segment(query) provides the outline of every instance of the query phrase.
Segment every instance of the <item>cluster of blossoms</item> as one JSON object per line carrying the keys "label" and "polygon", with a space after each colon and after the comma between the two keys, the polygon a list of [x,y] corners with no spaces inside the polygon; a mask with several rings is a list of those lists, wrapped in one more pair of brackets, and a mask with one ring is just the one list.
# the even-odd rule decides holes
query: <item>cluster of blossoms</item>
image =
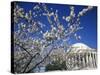
{"label": "cluster of blossoms", "polygon": [[44,33],[44,38],[49,41],[50,40],[57,40],[58,39],[59,40],[62,36],[64,32],[64,28],[61,24],[60,26],[59,24],[58,29],[55,27],[51,26],[51,31],[46,31],[48,32]]}
{"label": "cluster of blossoms", "polygon": [[83,10],[79,12],[78,17],[82,16],[90,10],[93,9],[93,6],[88,6],[87,8],[81,9]]}
{"label": "cluster of blossoms", "polygon": [[18,18],[23,18],[24,16],[24,12],[23,8],[20,8],[17,4],[14,8],[14,15],[13,13],[15,23],[19,23],[17,22],[21,19]]}

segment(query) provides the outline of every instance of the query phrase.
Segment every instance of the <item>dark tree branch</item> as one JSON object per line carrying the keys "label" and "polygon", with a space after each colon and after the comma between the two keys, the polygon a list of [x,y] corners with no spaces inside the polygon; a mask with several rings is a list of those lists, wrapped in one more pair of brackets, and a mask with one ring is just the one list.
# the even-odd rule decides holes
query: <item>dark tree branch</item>
{"label": "dark tree branch", "polygon": [[27,68],[30,64],[34,57],[35,59],[36,55],[39,55],[39,53],[37,53],[32,57],[31,58],[27,64],[26,65],[24,69],[23,74],[25,72]]}
{"label": "dark tree branch", "polygon": [[54,49],[51,49],[47,55],[39,62],[32,68],[28,71],[25,73],[29,73],[33,70],[40,64],[47,58],[48,58],[48,57],[52,51]]}
{"label": "dark tree branch", "polygon": [[33,56],[23,47],[16,43],[15,44],[17,45],[27,52],[27,53],[31,56],[29,61],[26,65],[24,69],[23,74],[25,72],[27,68],[30,64],[34,57],[35,59],[36,55],[39,55],[39,53],[37,53]]}
{"label": "dark tree branch", "polygon": [[30,55],[31,58],[33,56],[22,46],[16,43],[14,44],[18,46],[21,48],[25,51]]}

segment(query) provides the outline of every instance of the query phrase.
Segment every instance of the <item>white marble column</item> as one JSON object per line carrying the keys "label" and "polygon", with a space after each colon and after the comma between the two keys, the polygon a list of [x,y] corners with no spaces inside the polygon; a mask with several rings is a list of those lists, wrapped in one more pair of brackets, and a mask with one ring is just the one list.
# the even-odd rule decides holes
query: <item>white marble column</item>
{"label": "white marble column", "polygon": [[93,53],[93,62],[92,60],[93,64],[93,67],[95,67],[95,55],[94,57],[95,53]]}
{"label": "white marble column", "polygon": [[91,53],[91,66],[93,69],[93,53]]}
{"label": "white marble column", "polygon": [[77,66],[81,67],[81,59],[80,55],[81,56],[79,52],[78,58],[79,57],[78,60],[79,64],[78,62],[79,65]]}
{"label": "white marble column", "polygon": [[86,62],[85,61],[85,57],[83,55],[82,59],[82,63],[83,69],[85,66]]}
{"label": "white marble column", "polygon": [[88,54],[86,54],[85,57],[85,67],[89,66],[88,65]]}
{"label": "white marble column", "polygon": [[97,67],[97,54],[95,53],[94,55],[95,67]]}
{"label": "white marble column", "polygon": [[92,60],[93,62],[92,57],[92,53],[90,53],[89,60],[89,67],[93,67],[93,63]]}

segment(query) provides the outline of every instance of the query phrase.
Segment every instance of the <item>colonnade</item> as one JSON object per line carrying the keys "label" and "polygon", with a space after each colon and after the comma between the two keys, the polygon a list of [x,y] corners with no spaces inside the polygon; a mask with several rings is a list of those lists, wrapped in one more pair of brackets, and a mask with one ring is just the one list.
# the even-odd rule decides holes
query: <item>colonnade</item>
{"label": "colonnade", "polygon": [[69,54],[69,55],[66,59],[66,65],[69,70],[70,70],[73,69],[71,70],[78,69],[82,69],[95,68],[97,67],[97,53],[95,52],[91,52],[93,51],[89,52],[77,53],[73,53]]}

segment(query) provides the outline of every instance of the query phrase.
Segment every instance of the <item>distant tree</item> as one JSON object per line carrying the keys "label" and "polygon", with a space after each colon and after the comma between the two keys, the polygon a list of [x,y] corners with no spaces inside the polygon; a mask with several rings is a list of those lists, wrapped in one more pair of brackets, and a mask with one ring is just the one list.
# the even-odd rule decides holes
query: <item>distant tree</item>
{"label": "distant tree", "polygon": [[57,70],[67,70],[66,63],[66,61],[61,62],[61,63],[58,61],[53,61],[53,62],[47,65],[46,67],[46,71],[50,71]]}

